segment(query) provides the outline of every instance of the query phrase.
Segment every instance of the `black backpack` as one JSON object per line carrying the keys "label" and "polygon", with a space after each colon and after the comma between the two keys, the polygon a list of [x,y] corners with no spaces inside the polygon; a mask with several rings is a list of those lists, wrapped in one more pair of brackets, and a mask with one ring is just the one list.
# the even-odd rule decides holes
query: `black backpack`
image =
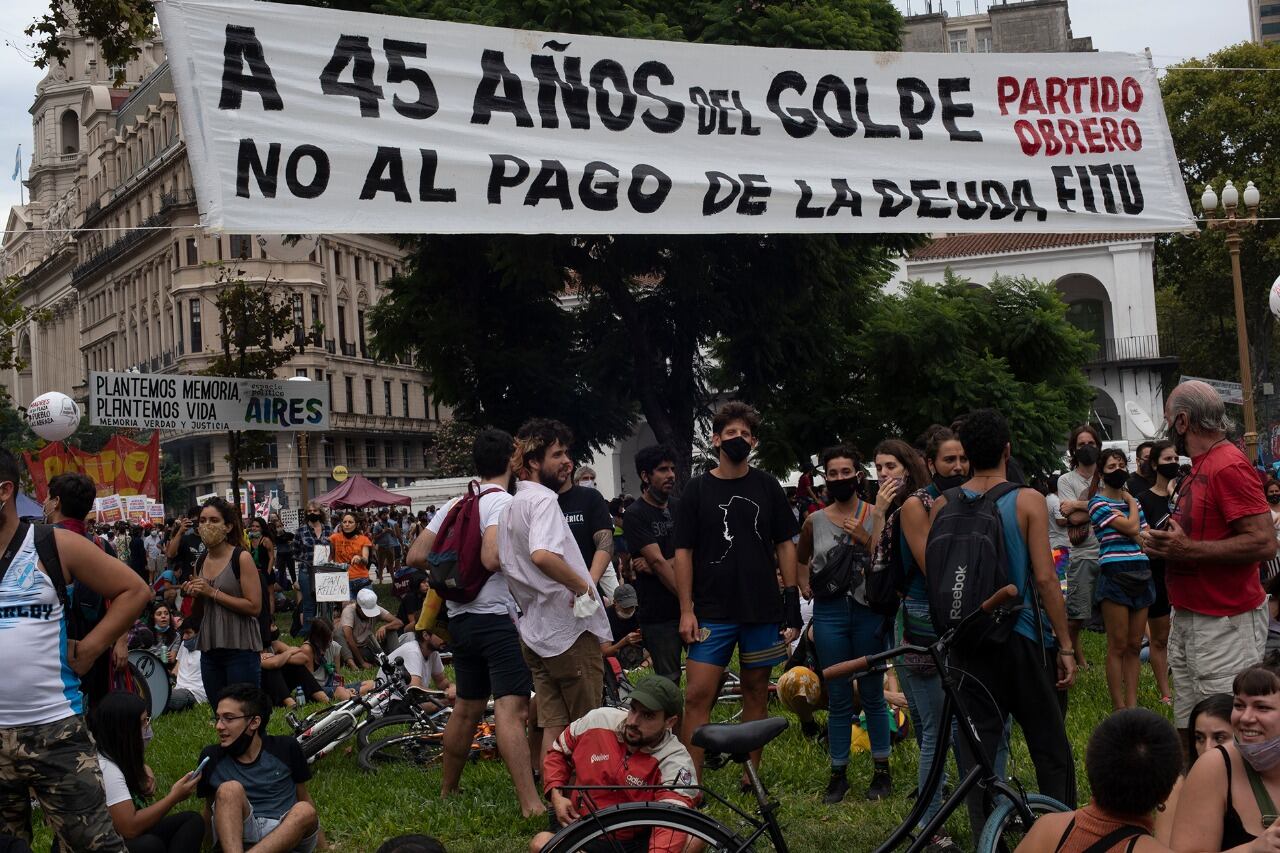
{"label": "black backpack", "polygon": [[[977,496],[964,493],[959,487],[944,493],[947,503],[932,521],[926,548],[926,575],[931,616],[935,627],[940,635],[950,631],[998,590],[1009,583],[1007,555],[1004,546],[1003,525],[997,501],[1022,487],[1005,481]],[[971,635],[989,643],[1004,643],[1011,635],[1015,622],[1006,612],[999,611],[978,620]]]}

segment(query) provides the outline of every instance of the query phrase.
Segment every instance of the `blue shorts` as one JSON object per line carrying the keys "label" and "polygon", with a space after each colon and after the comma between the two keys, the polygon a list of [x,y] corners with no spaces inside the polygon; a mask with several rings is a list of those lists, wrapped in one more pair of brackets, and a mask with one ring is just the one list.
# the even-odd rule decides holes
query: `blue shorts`
{"label": "blue shorts", "polygon": [[739,652],[739,663],[741,669],[771,668],[786,661],[789,652],[780,635],[780,626],[776,623],[745,624],[721,622],[699,622],[700,629],[709,629],[711,633],[707,639],[691,644],[688,648],[687,659],[723,668],[729,664],[736,645]]}

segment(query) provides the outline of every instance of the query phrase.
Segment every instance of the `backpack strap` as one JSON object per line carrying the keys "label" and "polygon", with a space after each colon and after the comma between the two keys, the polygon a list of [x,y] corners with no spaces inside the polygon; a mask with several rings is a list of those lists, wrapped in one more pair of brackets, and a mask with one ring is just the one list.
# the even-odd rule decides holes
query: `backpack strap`
{"label": "backpack strap", "polygon": [[1246,774],[1261,816],[1262,826],[1267,827],[1277,821],[1277,809],[1259,774],[1246,760],[1243,764]]}
{"label": "backpack strap", "polygon": [[1054,849],[1054,853],[1059,853],[1065,846],[1073,832],[1075,827],[1076,821],[1075,817],[1073,816]]}
{"label": "backpack strap", "polygon": [[65,576],[61,563],[55,536],[56,527],[52,525],[40,524],[35,526],[34,543],[39,559],[49,576],[55,588],[60,602],[65,610],[68,606],[67,585]]}
{"label": "backpack strap", "polygon": [[1131,851],[1139,839],[1150,834],[1145,828],[1135,825],[1127,824],[1118,827],[1081,852],[1084,853],[1109,853],[1117,844],[1128,839],[1132,839],[1127,849]]}
{"label": "backpack strap", "polygon": [[20,520],[18,525],[5,551],[0,556],[0,580],[3,579],[18,551],[24,543],[30,523]]}

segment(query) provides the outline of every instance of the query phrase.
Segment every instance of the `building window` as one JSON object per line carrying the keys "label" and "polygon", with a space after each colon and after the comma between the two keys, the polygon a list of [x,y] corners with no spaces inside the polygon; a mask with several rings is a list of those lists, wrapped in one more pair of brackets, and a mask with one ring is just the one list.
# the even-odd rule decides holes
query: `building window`
{"label": "building window", "polygon": [[1272,3],[1270,4],[1265,4],[1260,6],[1259,13],[1259,17],[1280,16],[1280,3]]}
{"label": "building window", "polygon": [[338,329],[339,344],[345,344],[347,340],[346,305],[339,302],[337,311]]}
{"label": "building window", "polygon": [[392,400],[391,381],[384,381],[384,391],[385,413],[388,417],[392,416]]}
{"label": "building window", "polygon": [[412,454],[412,448],[409,442],[402,443],[402,465],[405,471],[411,470],[413,466],[411,462]]}
{"label": "building window", "polygon": [[1090,335],[1093,341],[1099,348],[1099,355],[1104,354],[1106,344],[1104,307],[1102,300],[1092,299],[1083,299],[1069,304],[1066,313],[1066,317],[1070,323]]}
{"label": "building window", "polygon": [[193,266],[199,264],[199,259],[197,241],[195,237],[188,237],[185,242],[186,252],[186,265]]}
{"label": "building window", "polygon": [[409,397],[410,399],[409,384],[406,382],[402,382],[401,385],[402,396],[403,416],[407,419],[410,415],[410,408]]}
{"label": "building window", "polygon": [[183,309],[182,303],[179,299],[176,303],[177,351],[179,355],[184,354],[184,332]]}
{"label": "building window", "polygon": [[216,250],[217,260],[221,261],[224,259],[223,252],[223,247],[221,237],[215,237],[214,239]]}
{"label": "building window", "polygon": [[975,51],[979,53],[987,53],[992,52],[992,32],[991,28],[981,28],[976,31],[976,40]]}
{"label": "building window", "polygon": [[366,402],[366,413],[370,415],[374,414],[373,397],[373,384],[372,379],[366,378],[364,381],[364,387]]}
{"label": "building window", "polygon": [[366,467],[371,469],[378,467],[377,457],[378,451],[378,445],[376,441],[369,439],[365,441],[366,457]]}
{"label": "building window", "polygon": [[266,442],[263,448],[263,453],[261,457],[248,467],[252,469],[275,469],[279,467],[277,439],[273,436],[265,440]]}
{"label": "building window", "polygon": [[190,299],[189,304],[190,329],[191,352],[196,353],[201,352],[203,348],[202,337],[200,299]]}
{"label": "building window", "polygon": [[1262,35],[1273,35],[1280,34],[1280,22],[1265,22],[1261,24],[1260,31]]}
{"label": "building window", "polygon": [[353,258],[354,268],[354,278],[358,281],[362,281],[362,258],[358,256]]}
{"label": "building window", "polygon": [[380,276],[381,270],[379,261],[375,260],[373,263],[373,280],[375,284],[381,284]]}
{"label": "building window", "polygon": [[335,249],[333,252],[333,270],[335,275],[344,275],[342,263],[343,263],[342,253]]}
{"label": "building window", "polygon": [[311,297],[311,320],[312,326],[315,330],[313,344],[316,346],[323,346],[322,336],[323,332],[318,325],[322,322],[320,307],[320,299],[318,295],[313,294]]}
{"label": "building window", "polygon": [[291,298],[294,326],[294,343],[295,347],[299,347],[303,346],[305,339],[305,325],[303,303],[303,297],[299,294],[293,294]]}
{"label": "building window", "polygon": [[360,357],[367,359],[369,355],[366,341],[365,324],[365,311],[357,311],[357,329]]}
{"label": "building window", "polygon": [[948,34],[949,42],[949,51],[953,53],[965,53],[969,52],[967,37],[967,31],[956,31]]}
{"label": "building window", "polygon": [[353,384],[353,377],[347,375],[344,379],[344,384],[346,411],[353,413],[355,412]]}
{"label": "building window", "polygon": [[334,441],[327,439],[322,440],[324,465],[327,469],[331,470],[336,466]]}
{"label": "building window", "polygon": [[359,467],[359,462],[356,457],[356,443],[354,439],[348,438],[344,440],[344,463],[349,467]]}
{"label": "building window", "polygon": [[323,369],[315,369],[314,373],[316,373],[314,377],[315,381],[325,381],[325,373]]}
{"label": "building window", "polygon": [[230,241],[230,254],[232,259],[248,259],[252,258],[252,240],[250,236],[246,235],[231,234],[229,239]]}
{"label": "building window", "polygon": [[326,383],[329,400],[329,405],[332,407],[334,399],[333,386],[333,375],[331,372],[325,373],[324,378]]}
{"label": "building window", "polygon": [[306,369],[295,369],[295,376],[304,379],[310,379]]}

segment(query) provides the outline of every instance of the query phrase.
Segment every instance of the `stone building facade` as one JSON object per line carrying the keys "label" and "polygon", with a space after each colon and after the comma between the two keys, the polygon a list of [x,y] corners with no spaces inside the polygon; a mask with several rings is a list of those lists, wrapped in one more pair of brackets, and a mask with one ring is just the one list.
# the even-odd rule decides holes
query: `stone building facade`
{"label": "stone building facade", "polygon": [[[32,111],[34,143],[29,177],[30,203],[10,210],[0,261],[3,276],[19,276],[23,305],[47,310],[41,320],[13,331],[22,369],[0,373],[0,382],[20,406],[44,391],[59,390],[85,402],[89,370],[188,373],[202,371],[222,346],[215,301],[226,272],[280,291],[293,304],[298,355],[280,372],[330,383],[333,431],[309,441],[310,494],[336,486],[329,473],[338,464],[393,487],[430,474],[432,435],[445,412],[431,396],[426,375],[410,365],[375,361],[370,354],[367,312],[383,295],[381,284],[401,270],[405,255],[392,239],[373,235],[321,236],[307,258],[286,262],[272,258],[256,235],[220,234],[200,229],[178,111],[161,38],[145,43],[116,86],[116,69],[102,67],[93,41],[67,32],[68,61],[53,67],[38,85]],[[162,434],[163,452],[181,466],[185,483],[197,494],[226,491],[231,485],[225,434]],[[296,505],[301,479],[297,444],[290,433],[274,433],[263,465],[243,474],[261,494],[278,490],[284,503]]]}
{"label": "stone building facade", "polygon": [[[947,13],[945,0],[938,0],[935,12],[933,2],[927,2],[926,13],[906,16],[902,50],[915,52],[984,53],[1085,52],[1093,50],[1091,37],[1075,38],[1072,34],[1067,0],[1023,0],[1019,2],[992,2],[988,0],[960,0],[955,17]],[[970,8],[974,9],[973,14],[960,14]]]}

